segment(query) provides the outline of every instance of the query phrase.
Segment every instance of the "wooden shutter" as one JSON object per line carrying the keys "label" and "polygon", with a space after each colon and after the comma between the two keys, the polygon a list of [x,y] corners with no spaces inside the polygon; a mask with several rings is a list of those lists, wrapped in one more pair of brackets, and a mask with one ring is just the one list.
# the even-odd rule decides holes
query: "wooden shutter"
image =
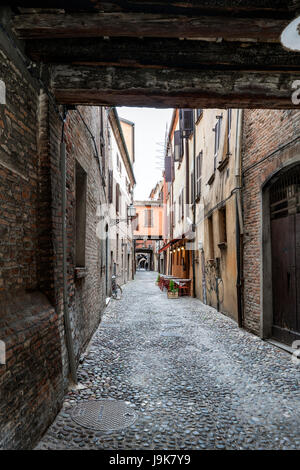
{"label": "wooden shutter", "polygon": [[174,133],[174,160],[175,162],[179,162],[182,160],[183,154],[183,141],[182,137],[181,132],[180,130],[176,130]]}
{"label": "wooden shutter", "polygon": [[144,218],[145,216],[144,225],[146,227],[152,227],[153,225],[153,213],[152,209],[146,209],[144,212]]}
{"label": "wooden shutter", "polygon": [[151,209],[148,210],[148,215],[149,227],[152,227],[153,225],[153,210]]}
{"label": "wooden shutter", "polygon": [[113,201],[113,170],[109,170],[109,175],[108,173],[109,180],[108,195],[108,199],[109,203],[112,203]]}
{"label": "wooden shutter", "polygon": [[120,209],[120,194],[119,183],[116,183],[116,212],[118,213]]}
{"label": "wooden shutter", "polygon": [[231,133],[232,115],[232,109],[228,109],[227,120],[227,144],[226,155],[229,155],[230,153],[230,141]]}
{"label": "wooden shutter", "polygon": [[213,129],[214,134],[215,132],[214,147],[214,172],[216,169],[216,165],[217,167],[216,163],[217,153],[217,123]]}
{"label": "wooden shutter", "polygon": [[196,160],[196,183],[195,194],[195,198],[198,199],[201,197],[201,182],[202,170],[202,166],[203,152],[201,151],[197,157]]}
{"label": "wooden shutter", "polygon": [[214,171],[216,170],[217,164],[217,157],[219,149],[220,143],[221,124],[222,116],[217,116],[217,122],[214,129],[213,130],[215,133],[214,155]]}
{"label": "wooden shutter", "polygon": [[171,160],[171,156],[166,156],[165,159],[165,176],[166,182],[172,182],[172,175]]}
{"label": "wooden shutter", "polygon": [[175,226],[176,214],[176,201],[173,202],[173,207],[172,220],[172,224],[173,228]]}
{"label": "wooden shutter", "polygon": [[220,141],[221,127],[222,117],[220,117],[222,116],[218,117],[217,126],[217,152],[219,149],[220,145]]}
{"label": "wooden shutter", "polygon": [[226,217],[226,206],[224,206],[218,211],[219,219],[219,243],[226,243],[227,241],[227,236]]}
{"label": "wooden shutter", "polygon": [[180,119],[179,121],[180,125],[180,129],[182,132],[183,137],[188,137],[193,131],[194,124],[193,119],[193,109],[181,109],[180,112]]}
{"label": "wooden shutter", "polygon": [[174,160],[174,155],[171,155],[171,183],[174,180],[175,176]]}

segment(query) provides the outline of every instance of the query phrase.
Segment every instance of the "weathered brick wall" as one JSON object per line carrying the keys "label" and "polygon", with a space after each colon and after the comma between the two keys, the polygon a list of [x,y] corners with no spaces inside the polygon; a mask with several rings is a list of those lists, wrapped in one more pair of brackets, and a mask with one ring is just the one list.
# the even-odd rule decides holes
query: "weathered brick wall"
{"label": "weathered brick wall", "polygon": [[[57,108],[38,82],[30,74],[9,40],[0,36],[0,78],[6,82],[7,96],[7,105],[0,105],[0,340],[6,342],[7,362],[0,367],[0,448],[18,449],[32,447],[54,418],[62,402],[64,392],[68,383],[68,359],[65,338],[63,310],[62,229],[60,147],[62,124]],[[106,202],[92,140],[76,111],[70,111],[65,126],[65,139],[67,147],[67,233],[68,291],[75,352],[77,361],[99,323],[105,303],[105,273],[100,241],[95,233],[99,218],[98,205]],[[75,281],[75,166],[76,158],[87,174],[86,267],[88,272],[84,278]],[[82,113],[96,139],[96,143],[99,149],[99,108],[81,108]]]}
{"label": "weathered brick wall", "polygon": [[244,283],[244,327],[258,335],[260,331],[261,299],[261,237],[263,221],[261,219],[261,188],[271,175],[295,157],[300,159],[299,141],[300,137],[300,111],[254,110],[244,110],[242,162],[243,168],[243,204],[244,226],[244,265],[243,269]]}
{"label": "weathered brick wall", "polygon": [[[76,111],[69,111],[65,122],[64,139],[66,143],[67,161],[67,238],[68,282],[69,306],[74,335],[74,347],[77,361],[99,323],[105,303],[105,279],[104,262],[101,247],[102,240],[97,237],[96,233],[97,225],[100,219],[98,207],[106,203],[105,195],[102,185],[98,161],[92,140],[79,115]],[[62,124],[55,113],[50,112],[50,148],[51,168],[53,239],[55,255],[54,260],[54,276],[56,307],[59,314],[63,314],[62,299],[62,261],[61,238],[61,190],[59,156],[59,145],[61,137],[61,128]],[[76,159],[87,174],[86,219],[86,276],[76,280],[75,275],[75,171]],[[93,107],[89,108],[80,108],[80,112],[95,137],[100,135],[99,108]],[[65,353],[63,363],[67,365],[67,358]],[[95,141],[100,155],[99,142]]]}
{"label": "weathered brick wall", "polygon": [[43,287],[53,285],[48,266],[51,249],[48,253],[50,233],[42,221],[46,213],[45,199],[43,195],[46,185],[39,182],[43,169],[43,159],[37,148],[37,131],[39,127],[39,88],[14,50],[10,51],[10,44],[1,37],[0,62],[0,76],[6,85],[6,105],[0,105],[0,340],[5,343],[6,353],[6,364],[0,366],[0,447],[9,449],[30,448],[46,429],[57,413],[63,397],[61,354],[61,344],[59,336],[59,322],[54,309],[49,300],[39,291],[49,291]]}
{"label": "weathered brick wall", "polygon": [[30,449],[34,443],[38,440],[55,418],[61,406],[63,397],[61,353],[57,316],[54,309],[44,295],[38,292],[27,293],[14,291],[0,294],[0,306],[1,310],[0,327],[0,333],[5,342],[6,348],[6,365],[0,367],[0,449]]}
{"label": "weathered brick wall", "polygon": [[7,106],[0,105],[0,182],[1,186],[0,199],[0,290],[6,290],[20,288],[35,288],[37,281],[36,263],[37,239],[37,206],[36,206],[38,187],[37,175],[38,161],[35,130],[37,123],[36,117],[37,97],[37,90],[29,83],[18,69],[14,67],[0,51],[0,75],[6,84],[7,96]]}

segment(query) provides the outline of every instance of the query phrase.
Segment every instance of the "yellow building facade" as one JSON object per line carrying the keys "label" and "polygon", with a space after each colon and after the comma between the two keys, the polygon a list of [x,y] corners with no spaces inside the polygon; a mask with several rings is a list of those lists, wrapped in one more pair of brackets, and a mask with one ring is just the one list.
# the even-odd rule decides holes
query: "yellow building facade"
{"label": "yellow building facade", "polygon": [[169,136],[168,152],[172,157],[172,181],[169,187],[167,199],[169,217],[168,260],[168,273],[192,279],[191,294],[239,322],[240,264],[240,249],[242,229],[239,216],[240,210],[240,127],[239,110],[205,109],[196,110],[174,110]]}

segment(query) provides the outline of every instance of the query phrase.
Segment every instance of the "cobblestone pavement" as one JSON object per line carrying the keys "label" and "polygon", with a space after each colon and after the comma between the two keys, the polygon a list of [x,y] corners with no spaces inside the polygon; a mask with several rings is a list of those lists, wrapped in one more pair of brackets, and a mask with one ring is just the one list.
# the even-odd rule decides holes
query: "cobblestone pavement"
{"label": "cobblestone pavement", "polygon": [[[156,273],[138,272],[135,281],[126,284],[122,301],[111,301],[104,314],[102,322],[94,337],[88,354],[78,370],[79,381],[85,388],[71,392],[66,396],[62,411],[36,448],[40,449],[269,449],[300,449],[299,375],[300,366],[293,363],[290,355],[238,328],[235,322],[193,298],[169,299],[155,284]],[[75,423],[69,415],[76,402],[109,398],[130,402],[138,417],[134,424],[120,431],[103,432],[88,430]]]}

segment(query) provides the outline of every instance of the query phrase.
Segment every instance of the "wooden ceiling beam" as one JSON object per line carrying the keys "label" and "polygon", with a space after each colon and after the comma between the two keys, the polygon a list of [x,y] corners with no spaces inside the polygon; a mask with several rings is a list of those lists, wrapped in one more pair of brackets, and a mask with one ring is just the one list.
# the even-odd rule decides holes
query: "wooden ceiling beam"
{"label": "wooden ceiling beam", "polygon": [[210,108],[263,108],[286,109],[298,108],[291,101],[293,81],[300,78],[299,74],[229,72],[195,71],[180,71],[172,69],[161,70],[153,69],[139,69],[112,67],[97,67],[62,65],[57,65],[52,67],[52,89],[59,103],[64,104],[131,106],[173,107]]}
{"label": "wooden ceiling beam", "polygon": [[300,71],[300,65],[299,54],[285,51],[280,44],[267,43],[263,44],[249,43],[224,42],[219,43],[213,42],[189,40],[146,38],[142,40],[127,38],[106,40],[101,38],[91,38],[69,39],[58,39],[30,40],[26,42],[26,53],[33,61],[48,63],[66,63],[91,65],[145,67],[191,69],[268,71]]}
{"label": "wooden ceiling beam", "polygon": [[37,0],[11,0],[9,5],[26,9],[41,9],[63,9],[66,11],[80,11],[127,12],[162,13],[170,13],[185,14],[191,12],[206,12],[214,14],[225,14],[230,13],[252,15],[284,15],[295,9],[299,0],[191,0],[187,1],[165,0],[113,0],[73,0],[71,3],[70,0]]}
{"label": "wooden ceiling beam", "polygon": [[205,38],[209,39],[220,38],[237,41],[244,40],[267,42],[278,42],[281,33],[290,20],[284,19],[244,18],[233,16],[199,16],[160,14],[128,13],[80,13],[58,14],[24,14],[15,16],[12,26],[19,38],[26,39],[88,37],[144,37],[179,38]]}
{"label": "wooden ceiling beam", "polygon": [[218,43],[214,42],[171,39],[152,39],[146,38],[142,40],[127,38],[106,40],[101,38],[91,38],[67,39],[54,39],[32,40],[26,42],[26,53],[34,62],[55,63],[64,63],[98,65],[103,65],[107,66],[114,65],[126,67],[146,67],[192,69],[267,71],[300,71],[299,53],[286,51],[280,44],[267,43],[263,44],[227,42]]}
{"label": "wooden ceiling beam", "polygon": [[287,10],[294,10],[295,4],[299,4],[299,0],[190,0],[186,1],[170,0],[125,0],[116,0],[112,1],[102,0],[93,0],[94,8],[103,11],[142,11],[150,13],[154,13],[166,11],[176,12],[201,11],[206,11],[216,13],[224,12],[243,13],[249,14],[253,13],[258,14],[264,13],[271,14],[279,14],[286,13]]}

